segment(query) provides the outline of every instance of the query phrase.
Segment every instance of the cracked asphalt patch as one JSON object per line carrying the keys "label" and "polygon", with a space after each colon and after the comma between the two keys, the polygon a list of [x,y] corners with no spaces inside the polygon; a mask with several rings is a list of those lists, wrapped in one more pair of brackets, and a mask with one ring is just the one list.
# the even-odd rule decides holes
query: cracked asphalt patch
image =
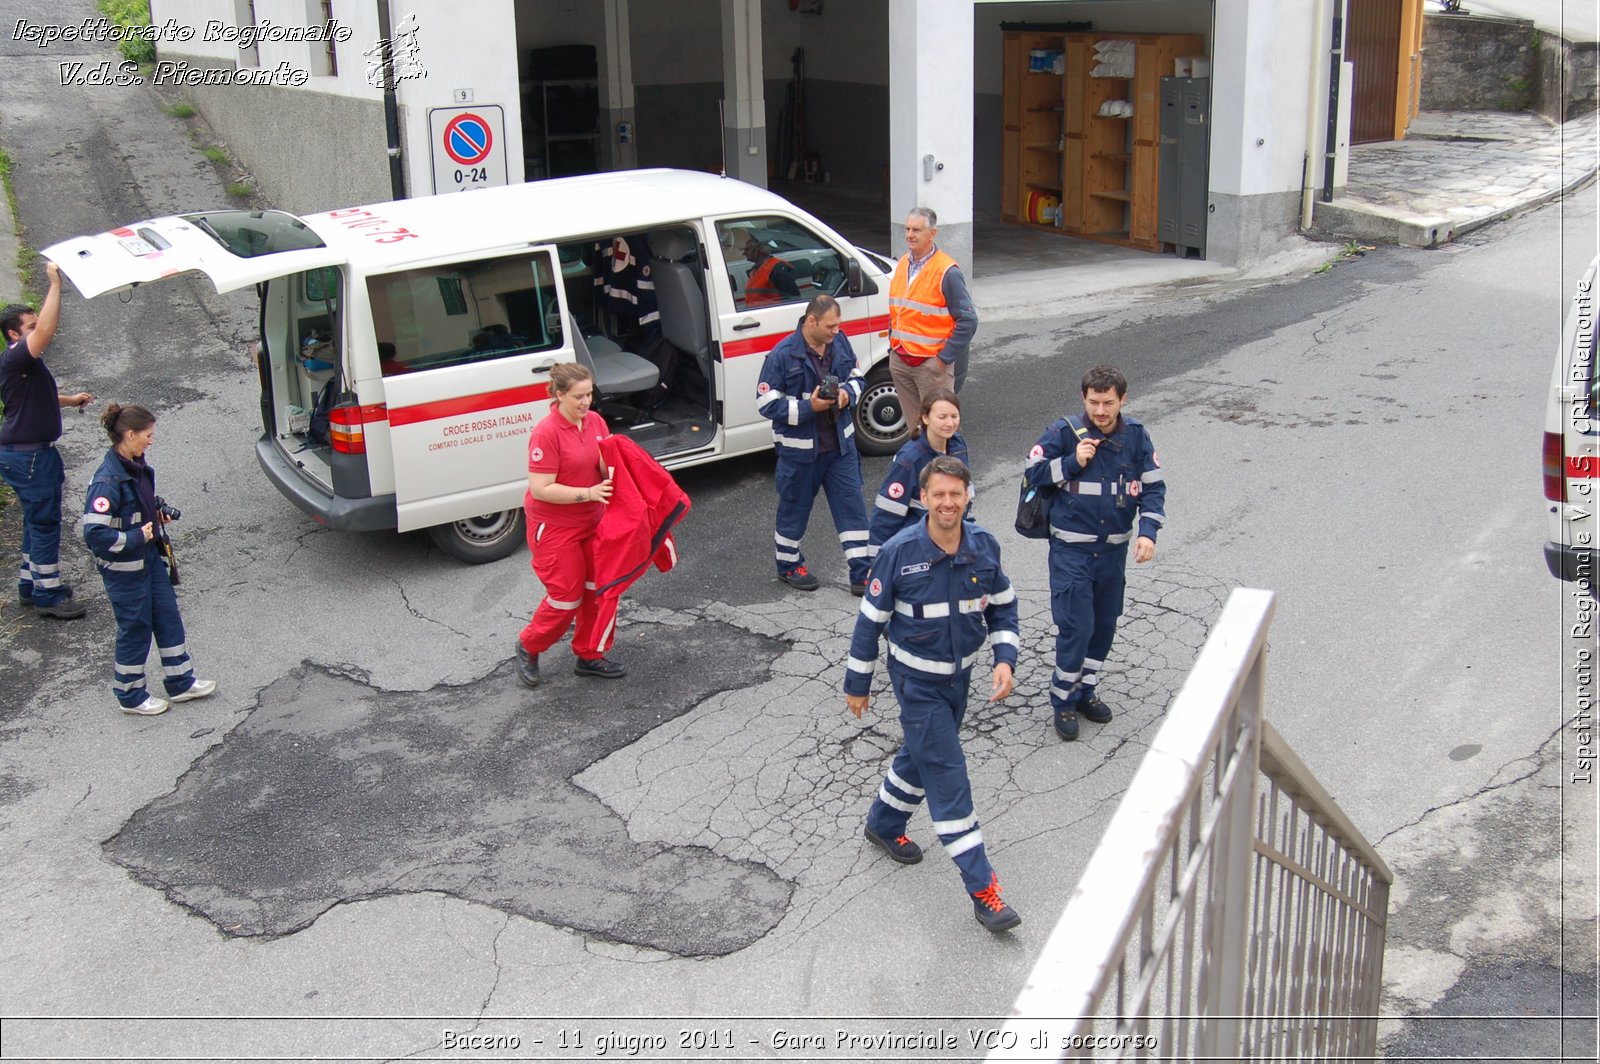
{"label": "cracked asphalt patch", "polygon": [[[776,609],[710,604],[704,617],[780,638],[792,645],[763,683],[719,695],[582,772],[574,781],[601,797],[625,818],[634,837],[674,845],[705,845],[731,858],[762,861],[797,886],[789,932],[798,936],[821,924],[853,895],[896,869],[861,841],[865,811],[900,740],[897,708],[880,657],[869,710],[859,722],[846,711],[840,686],[858,601],[825,591]],[[1061,743],[1053,733],[1048,693],[1055,644],[1046,584],[1012,575],[1019,597],[1022,649],[1016,693],[1002,703],[987,703],[990,668],[976,667],[962,741],[990,854],[1001,857],[1011,842],[1047,840],[1103,813],[1098,804],[1120,798],[1127,774],[1101,772],[1114,759],[1136,765],[1222,608],[1229,588],[1212,576],[1166,564],[1129,569],[1126,611],[1100,687],[1118,715],[1105,726],[1086,724],[1078,743]],[[912,818],[910,833],[932,843],[925,811]],[[1089,854],[1063,854],[1065,875]],[[946,861],[935,845],[934,863]]]}
{"label": "cracked asphalt patch", "polygon": [[784,916],[793,886],[757,859],[728,858],[700,845],[636,841],[620,817],[570,782],[574,774],[731,686],[759,683],[787,647],[772,638],[712,621],[689,626],[629,625],[624,655],[632,674],[617,682],[574,678],[561,647],[545,656],[546,683],[532,692],[518,684],[508,664],[478,683],[406,693],[373,689],[358,671],[308,663],[263,690],[249,717],[183,775],[174,791],[139,810],[103,848],[140,880],[232,935],[278,937],[302,930],[338,903],[404,893],[439,892],[610,940],[691,956],[723,955],[754,943]]}

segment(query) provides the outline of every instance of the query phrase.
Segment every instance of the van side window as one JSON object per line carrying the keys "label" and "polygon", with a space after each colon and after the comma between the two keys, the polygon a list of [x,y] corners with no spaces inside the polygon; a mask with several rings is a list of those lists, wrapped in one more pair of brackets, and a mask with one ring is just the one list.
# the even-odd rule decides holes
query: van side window
{"label": "van side window", "polygon": [[778,216],[760,216],[721,220],[715,226],[729,272],[728,279],[738,310],[756,310],[768,306],[805,302],[817,294],[836,294],[844,282],[844,263],[841,254],[813,232],[793,220]]}
{"label": "van side window", "polygon": [[560,348],[564,339],[556,287],[559,275],[546,252],[539,252],[426,267],[370,276],[367,282],[381,367],[385,376],[442,368]]}

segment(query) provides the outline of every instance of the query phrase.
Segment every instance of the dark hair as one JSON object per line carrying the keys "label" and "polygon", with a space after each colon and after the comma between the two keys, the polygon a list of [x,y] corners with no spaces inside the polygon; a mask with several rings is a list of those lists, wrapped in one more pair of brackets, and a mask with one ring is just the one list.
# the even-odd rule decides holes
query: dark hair
{"label": "dark hair", "polygon": [[971,488],[971,472],[961,460],[949,455],[938,455],[928,462],[919,475],[919,489],[924,492],[932,475],[940,474],[959,478],[965,487]]}
{"label": "dark hair", "polygon": [[820,294],[813,297],[807,305],[805,312],[805,316],[819,321],[827,313],[831,310],[839,310],[839,303],[832,297],[825,294]]}
{"label": "dark hair", "polygon": [[1081,381],[1081,392],[1085,397],[1091,391],[1114,390],[1119,399],[1126,396],[1128,384],[1124,375],[1114,367],[1106,364],[1101,364],[1092,368],[1085,373]]}
{"label": "dark hair", "polygon": [[100,420],[107,432],[113,444],[121,443],[125,434],[130,431],[138,432],[149,428],[156,423],[156,417],[147,409],[137,404],[121,405],[113,402],[108,404],[101,413]]}
{"label": "dark hair", "polygon": [[954,406],[959,413],[961,408],[959,399],[954,391],[949,389],[939,389],[923,398],[923,406],[919,417],[916,422],[911,425],[909,434],[911,439],[919,438],[923,429],[923,423],[931,414],[933,406],[939,402],[947,402]]}
{"label": "dark hair", "polygon": [[0,311],[0,336],[5,336],[7,344],[11,342],[9,334],[14,332],[20,335],[22,331],[22,316],[36,313],[33,308],[24,304],[9,304]]}
{"label": "dark hair", "polygon": [[556,364],[550,370],[550,391],[557,396],[563,395],[579,382],[593,379],[593,373],[586,367],[576,362]]}

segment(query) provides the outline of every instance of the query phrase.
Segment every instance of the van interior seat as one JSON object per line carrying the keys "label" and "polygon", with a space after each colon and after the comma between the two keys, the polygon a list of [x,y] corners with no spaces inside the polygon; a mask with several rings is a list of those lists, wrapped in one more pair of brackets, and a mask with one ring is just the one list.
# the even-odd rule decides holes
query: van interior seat
{"label": "van interior seat", "polygon": [[697,248],[692,235],[684,230],[668,230],[649,234],[649,245],[652,250],[652,274],[662,335],[677,349],[695,360],[707,381],[712,380],[711,340],[704,293],[698,277],[699,267],[693,261]]}
{"label": "van interior seat", "polygon": [[660,376],[658,367],[645,358],[624,350],[612,340],[602,335],[585,336],[569,315],[568,320],[577,361],[593,373],[598,391],[603,395],[620,395],[651,390],[657,386]]}

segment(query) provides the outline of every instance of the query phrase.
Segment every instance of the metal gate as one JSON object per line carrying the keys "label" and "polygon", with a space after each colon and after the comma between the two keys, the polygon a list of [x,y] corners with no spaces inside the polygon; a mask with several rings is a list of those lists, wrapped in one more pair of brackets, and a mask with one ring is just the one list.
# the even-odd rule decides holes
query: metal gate
{"label": "metal gate", "polygon": [[1398,75],[1400,64],[1402,0],[1349,0],[1345,58],[1352,64],[1354,76],[1351,119],[1351,144],[1359,144],[1396,139],[1396,104],[1399,87]]}

